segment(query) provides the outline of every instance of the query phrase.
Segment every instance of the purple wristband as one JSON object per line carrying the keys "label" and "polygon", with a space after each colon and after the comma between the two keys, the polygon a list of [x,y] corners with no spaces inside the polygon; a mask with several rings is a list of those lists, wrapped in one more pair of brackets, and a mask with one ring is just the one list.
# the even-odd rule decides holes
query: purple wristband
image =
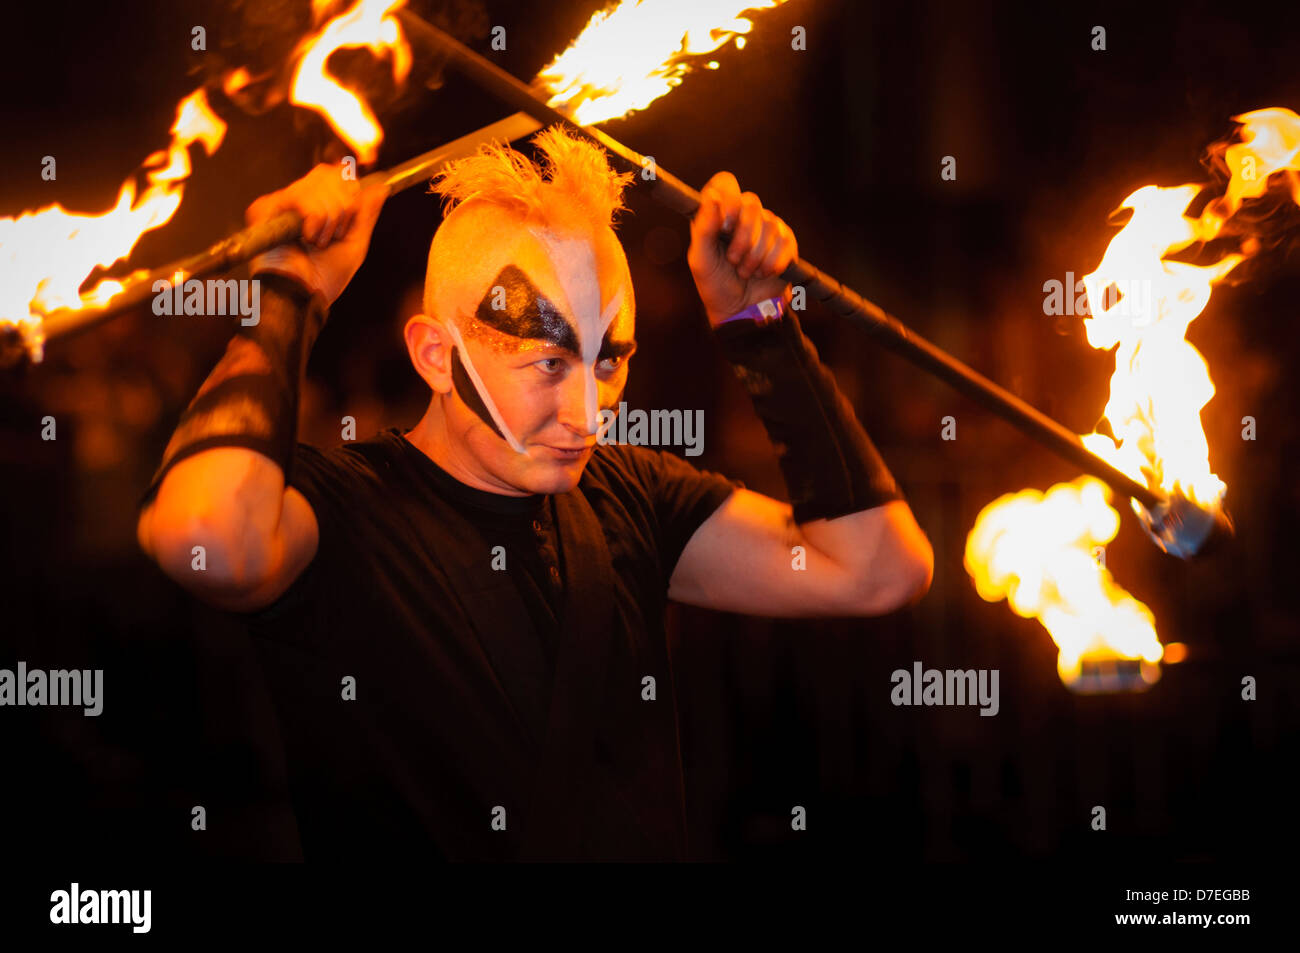
{"label": "purple wristband", "polygon": [[719,325],[734,321],[745,320],[754,320],[759,326],[773,323],[781,319],[784,313],[785,307],[783,296],[778,296],[757,303],[719,322]]}

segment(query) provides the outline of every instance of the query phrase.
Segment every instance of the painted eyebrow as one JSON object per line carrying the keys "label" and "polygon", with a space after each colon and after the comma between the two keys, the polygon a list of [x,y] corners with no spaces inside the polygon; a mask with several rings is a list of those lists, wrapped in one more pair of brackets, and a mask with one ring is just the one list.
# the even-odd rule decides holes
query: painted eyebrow
{"label": "painted eyebrow", "polygon": [[[615,357],[623,357],[632,354],[637,348],[637,343],[634,339],[614,341],[607,338],[603,341],[596,360],[603,360]],[[551,344],[542,350],[557,350],[577,359],[581,360],[581,355],[569,348]]]}
{"label": "painted eyebrow", "polygon": [[[512,264],[504,267],[498,274],[477,307],[476,318],[484,324],[502,333],[519,338],[545,341],[560,349],[576,355],[580,352],[576,332],[560,310],[531,281],[523,270]],[[498,287],[504,292],[504,308],[494,308],[494,304],[499,298]]]}
{"label": "painted eyebrow", "polygon": [[621,340],[615,341],[605,337],[598,354],[598,359],[602,360],[614,357],[622,357],[630,355],[636,350],[637,344],[635,339]]}

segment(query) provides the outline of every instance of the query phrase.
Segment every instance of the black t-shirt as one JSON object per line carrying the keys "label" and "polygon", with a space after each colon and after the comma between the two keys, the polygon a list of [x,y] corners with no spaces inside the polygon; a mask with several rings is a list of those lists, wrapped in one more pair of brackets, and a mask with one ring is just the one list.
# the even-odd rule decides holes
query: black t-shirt
{"label": "black t-shirt", "polygon": [[664,451],[618,445],[596,446],[576,489],[565,494],[507,498],[457,482],[393,427],[372,439],[325,451],[299,444],[290,479],[317,514],[320,542],[314,561],[274,605],[247,617],[279,716],[292,795],[306,859],[407,855],[455,860],[532,859],[680,859],[686,852],[680,749],[663,618],[669,579],[689,538],[739,484]]}

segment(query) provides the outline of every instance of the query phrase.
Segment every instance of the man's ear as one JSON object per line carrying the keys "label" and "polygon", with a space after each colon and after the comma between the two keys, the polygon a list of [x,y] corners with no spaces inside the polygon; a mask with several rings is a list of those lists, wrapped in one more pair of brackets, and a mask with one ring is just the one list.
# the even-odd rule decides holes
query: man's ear
{"label": "man's ear", "polygon": [[454,340],[443,320],[416,313],[406,323],[404,329],[404,339],[413,365],[419,375],[437,393],[448,394],[453,390],[452,369],[452,351]]}

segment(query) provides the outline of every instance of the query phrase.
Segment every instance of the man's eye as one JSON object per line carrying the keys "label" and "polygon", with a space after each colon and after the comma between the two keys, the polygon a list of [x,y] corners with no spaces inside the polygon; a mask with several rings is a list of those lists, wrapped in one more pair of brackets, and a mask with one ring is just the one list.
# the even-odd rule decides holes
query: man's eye
{"label": "man's eye", "polygon": [[558,374],[563,368],[564,364],[563,360],[558,358],[549,358],[536,362],[536,366],[544,373],[550,375]]}
{"label": "man's eye", "polygon": [[626,358],[624,355],[604,359],[599,363],[604,371],[612,373],[621,367]]}

